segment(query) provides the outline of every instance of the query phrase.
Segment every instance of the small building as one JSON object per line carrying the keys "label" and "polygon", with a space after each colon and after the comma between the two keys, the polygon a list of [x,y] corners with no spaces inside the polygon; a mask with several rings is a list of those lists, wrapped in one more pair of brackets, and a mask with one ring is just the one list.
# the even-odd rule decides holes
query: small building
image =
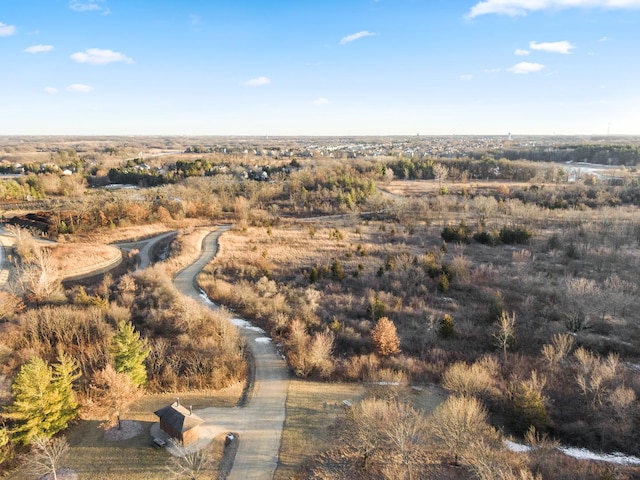
{"label": "small building", "polygon": [[199,427],[204,421],[199,417],[193,413],[191,407],[187,408],[181,405],[178,398],[176,401],[170,405],[153,412],[159,417],[160,424],[160,428],[171,437],[185,445],[191,444],[199,439]]}

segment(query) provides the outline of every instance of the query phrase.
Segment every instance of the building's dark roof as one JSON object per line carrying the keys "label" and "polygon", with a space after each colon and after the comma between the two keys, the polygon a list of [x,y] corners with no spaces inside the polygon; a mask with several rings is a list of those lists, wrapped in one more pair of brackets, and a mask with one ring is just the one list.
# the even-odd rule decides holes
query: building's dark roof
{"label": "building's dark roof", "polygon": [[153,412],[165,423],[177,431],[183,433],[203,423],[205,421],[196,415],[190,412],[190,410],[179,404],[175,403]]}

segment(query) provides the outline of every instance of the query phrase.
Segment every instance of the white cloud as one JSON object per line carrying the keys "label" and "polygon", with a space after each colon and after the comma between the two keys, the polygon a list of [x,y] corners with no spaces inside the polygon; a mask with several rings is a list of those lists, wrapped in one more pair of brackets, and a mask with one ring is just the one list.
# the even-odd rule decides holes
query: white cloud
{"label": "white cloud", "polygon": [[257,87],[266,85],[272,82],[271,81],[268,77],[263,76],[259,76],[261,77],[254,78],[244,82],[244,85],[252,87]]}
{"label": "white cloud", "polygon": [[72,92],[88,93],[94,90],[94,88],[88,85],[82,84],[72,84],[67,87],[67,91]]}
{"label": "white cloud", "polygon": [[10,36],[16,33],[16,27],[12,25],[8,25],[1,22],[0,23],[0,37],[6,36]]}
{"label": "white cloud", "polygon": [[462,76],[461,74],[459,78],[464,81],[469,81],[473,79],[473,75],[469,74],[463,74]]}
{"label": "white cloud", "polygon": [[327,105],[331,103],[329,100],[323,97],[320,97],[311,102],[315,105],[321,106],[323,105]]}
{"label": "white cloud", "polygon": [[361,31],[344,37],[339,41],[340,45],[345,45],[356,40],[370,36],[374,36],[377,34],[367,31]]}
{"label": "white cloud", "polygon": [[91,48],[93,49],[88,49],[84,52],[77,52],[71,55],[72,59],[79,63],[86,63],[96,65],[102,65],[115,62],[134,63],[133,60],[122,53],[109,50]]}
{"label": "white cloud", "polygon": [[529,49],[555,53],[564,54],[570,54],[571,50],[576,47],[567,41],[547,42],[538,43],[532,40],[529,44]]}
{"label": "white cloud", "polygon": [[513,16],[526,15],[530,12],[545,10],[557,10],[571,8],[593,8],[616,9],[629,9],[640,8],[640,0],[487,0],[479,2],[473,6],[467,15],[468,19],[483,15],[489,14],[493,14]]}
{"label": "white cloud", "polygon": [[48,94],[56,94],[58,93],[58,89],[54,87],[48,86],[47,85],[44,89],[44,92]]}
{"label": "white cloud", "polygon": [[77,12],[101,12],[105,15],[109,15],[110,11],[107,7],[102,6],[105,0],[69,0],[69,8]]}
{"label": "white cloud", "polygon": [[526,74],[540,71],[545,68],[545,65],[537,63],[521,62],[511,67],[507,70],[516,74]]}
{"label": "white cloud", "polygon": [[604,36],[599,39],[599,42],[606,42],[611,40],[610,37]]}
{"label": "white cloud", "polygon": [[52,51],[55,48],[51,45],[35,45],[30,47],[29,47],[24,50],[25,53],[32,53],[32,54]]}
{"label": "white cloud", "polygon": [[487,73],[498,73],[502,71],[502,69],[500,68],[492,68],[488,69],[485,69],[484,72]]}
{"label": "white cloud", "polygon": [[530,51],[525,49],[516,49],[514,52],[515,55],[522,56],[526,56],[530,54]]}

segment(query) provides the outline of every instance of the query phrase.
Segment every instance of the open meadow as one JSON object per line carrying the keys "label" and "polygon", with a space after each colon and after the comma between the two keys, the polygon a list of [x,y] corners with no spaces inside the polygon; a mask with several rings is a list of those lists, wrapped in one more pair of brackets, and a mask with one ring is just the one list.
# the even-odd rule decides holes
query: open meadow
{"label": "open meadow", "polygon": [[[168,455],[150,447],[153,411],[177,396],[197,408],[236,405],[252,372],[250,356],[230,317],[236,314],[265,330],[285,359],[291,377],[276,478],[488,478],[567,479],[636,478],[638,445],[640,339],[638,274],[640,267],[640,195],[637,168],[612,165],[580,174],[563,164],[510,160],[474,153],[467,157],[433,158],[401,154],[421,144],[419,139],[384,143],[385,155],[356,156],[374,144],[328,151],[310,141],[274,141],[261,153],[249,154],[229,143],[202,148],[186,138],[169,144],[152,138],[122,149],[79,143],[74,156],[69,147],[52,146],[52,165],[26,164],[24,173],[16,173],[11,158],[2,160],[11,175],[0,181],[3,216],[13,234],[7,245],[7,287],[0,295],[0,393],[3,423],[0,427],[0,457],[11,478],[20,478],[23,455],[37,432],[66,439],[71,450],[65,462],[82,478],[165,478]],[[197,278],[199,287],[229,310],[212,311],[178,293],[171,278],[197,258],[204,238],[218,225],[232,225],[218,238],[219,253]],[[69,409],[56,409],[56,422],[26,422],[30,380],[48,377],[49,401],[62,397]],[[561,452],[561,445],[626,455],[620,465],[573,459]],[[107,440],[99,424],[114,425],[116,414],[143,427],[140,434],[116,442]],[[136,272],[137,257],[149,237],[175,231],[151,249],[151,267]],[[123,262],[108,274],[69,281],[68,276],[119,259]],[[208,454],[218,463],[224,439],[213,441]],[[62,174],[69,161],[84,163],[86,170]],[[35,163],[26,146],[16,146],[21,158]],[[507,451],[505,439],[522,445],[519,452]],[[130,156],[132,149],[156,153]]]}

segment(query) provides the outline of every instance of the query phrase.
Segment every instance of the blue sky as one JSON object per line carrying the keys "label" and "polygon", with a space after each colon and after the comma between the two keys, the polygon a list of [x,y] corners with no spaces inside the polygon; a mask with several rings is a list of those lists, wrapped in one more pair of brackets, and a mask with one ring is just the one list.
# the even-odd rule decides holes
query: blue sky
{"label": "blue sky", "polygon": [[507,134],[640,134],[640,0],[325,0],[321,2],[285,0],[279,2],[167,0],[0,0],[0,135],[58,134],[97,135],[374,135]]}

